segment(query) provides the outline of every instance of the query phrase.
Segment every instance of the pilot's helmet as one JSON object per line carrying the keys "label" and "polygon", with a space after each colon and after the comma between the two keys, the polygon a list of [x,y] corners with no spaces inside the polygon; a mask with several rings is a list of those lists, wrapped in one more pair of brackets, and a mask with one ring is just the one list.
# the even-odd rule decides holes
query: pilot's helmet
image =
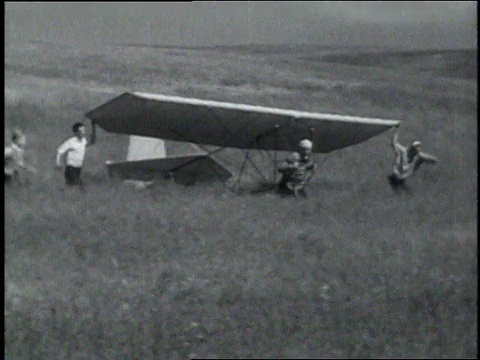
{"label": "pilot's helmet", "polygon": [[313,145],[311,141],[307,139],[300,140],[299,147],[306,150],[312,150]]}
{"label": "pilot's helmet", "polygon": [[421,146],[421,142],[419,141],[414,141],[411,146],[415,148],[417,148]]}

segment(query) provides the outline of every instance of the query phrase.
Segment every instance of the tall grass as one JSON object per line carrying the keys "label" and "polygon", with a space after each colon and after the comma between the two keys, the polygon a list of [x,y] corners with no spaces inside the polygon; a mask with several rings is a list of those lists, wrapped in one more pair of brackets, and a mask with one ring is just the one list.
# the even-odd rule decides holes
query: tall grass
{"label": "tall grass", "polygon": [[[18,95],[6,101],[6,129],[21,125],[31,137],[30,156],[41,171],[19,188],[5,188],[5,352],[8,358],[63,359],[143,359],[204,357],[309,358],[375,358],[379,357],[422,358],[473,358],[477,356],[477,316],[476,153],[476,102],[471,91],[477,84],[445,84],[441,79],[419,76],[420,81],[444,88],[435,97],[418,91],[412,79],[399,84],[387,70],[369,68],[386,83],[367,82],[355,93],[337,86],[312,95],[300,84],[312,81],[312,67],[299,66],[292,54],[283,54],[295,64],[286,69],[285,62],[267,57],[278,73],[261,71],[265,55],[236,50],[235,55],[193,51],[143,50],[141,56],[127,48],[114,50],[116,62],[127,64],[121,68],[112,67],[110,79],[88,75],[84,83],[68,73],[58,77],[41,69],[56,63],[55,52],[74,50],[50,48],[40,67],[31,57],[7,55],[9,65],[25,65],[20,75],[12,67],[6,74],[6,88]],[[118,157],[125,145],[125,138],[99,131],[98,143],[88,151],[85,167],[85,191],[64,188],[62,174],[53,170],[54,149],[69,132],[70,125],[87,111],[118,94],[95,91],[95,86],[120,89],[133,78],[144,90],[169,89],[173,92],[189,91],[197,96],[256,103],[316,111],[323,109],[382,117],[403,115],[402,142],[420,136],[427,150],[442,159],[438,165],[423,169],[409,183],[411,192],[395,195],[385,181],[391,165],[388,134],[359,145],[316,158],[321,167],[309,188],[309,199],[280,198],[270,193],[240,196],[217,183],[186,187],[164,180],[142,192],[107,177],[103,161]],[[253,60],[243,82],[250,91],[238,92],[235,74],[229,80],[227,69],[239,66],[239,58]],[[78,49],[69,61],[93,58],[79,74],[80,79],[94,69],[101,56],[108,68],[110,53],[84,54]],[[363,73],[339,64],[338,78],[330,74],[329,81],[363,82]],[[163,76],[170,85],[156,84],[148,77],[156,59],[165,63]],[[203,69],[201,75],[168,72],[171,64],[187,63]],[[273,98],[263,87],[278,87],[289,78],[298,91],[280,92]],[[232,151],[223,159],[239,166]],[[149,64],[139,70],[143,55]],[[392,89],[386,95],[378,87]],[[42,51],[38,44],[29,51]],[[454,95],[463,101],[448,101]]]}

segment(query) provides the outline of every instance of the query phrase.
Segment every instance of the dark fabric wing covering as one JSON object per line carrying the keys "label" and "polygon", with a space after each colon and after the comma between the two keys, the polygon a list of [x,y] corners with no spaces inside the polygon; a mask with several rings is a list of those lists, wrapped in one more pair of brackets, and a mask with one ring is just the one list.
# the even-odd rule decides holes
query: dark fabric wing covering
{"label": "dark fabric wing covering", "polygon": [[395,120],[387,120],[304,112],[264,107],[149,94],[126,93],[85,114],[106,131],[117,133],[155,137],[169,140],[182,141],[233,148],[293,151],[297,148],[298,141],[305,137],[312,138],[314,144],[313,151],[319,153],[326,153],[362,142],[387,130],[400,122]]}

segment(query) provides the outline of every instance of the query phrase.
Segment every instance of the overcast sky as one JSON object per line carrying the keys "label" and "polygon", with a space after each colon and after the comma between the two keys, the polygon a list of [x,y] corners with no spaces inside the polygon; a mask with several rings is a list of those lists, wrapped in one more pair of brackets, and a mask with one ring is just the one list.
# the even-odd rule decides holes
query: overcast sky
{"label": "overcast sky", "polygon": [[427,48],[474,48],[477,42],[477,2],[364,2],[327,1],[323,2],[206,2],[180,3],[5,3],[5,36],[7,46],[19,41],[38,40],[65,43],[79,46],[130,43],[182,46],[257,44],[311,43],[340,46],[371,45],[394,47]]}

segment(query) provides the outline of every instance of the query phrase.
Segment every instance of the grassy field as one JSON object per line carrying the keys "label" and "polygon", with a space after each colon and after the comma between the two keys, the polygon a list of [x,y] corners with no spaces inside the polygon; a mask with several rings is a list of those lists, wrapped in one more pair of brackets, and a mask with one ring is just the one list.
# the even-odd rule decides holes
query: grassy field
{"label": "grassy field", "polygon": [[[5,188],[5,353],[8,359],[182,359],[192,357],[227,358],[477,358],[477,106],[476,51],[399,53],[379,56],[375,49],[334,49],[317,46],[271,47],[172,48],[129,46],[91,50],[38,42],[11,46],[5,50],[5,134],[16,126],[25,129],[30,140],[29,157],[40,171],[20,188]],[[84,168],[85,192],[64,188],[62,172],[54,169],[55,149],[85,112],[126,91],[142,91],[302,110],[402,119],[401,141],[422,140],[426,151],[439,156],[440,164],[423,168],[409,183],[411,192],[395,195],[385,179],[393,166],[389,132],[359,145],[315,158],[321,166],[310,186],[308,199],[280,198],[271,193],[239,196],[218,183],[186,187],[166,181],[142,192],[108,178],[104,161],[122,158],[126,137],[99,131],[97,145],[89,149]],[[229,158],[232,169],[241,165]]]}

